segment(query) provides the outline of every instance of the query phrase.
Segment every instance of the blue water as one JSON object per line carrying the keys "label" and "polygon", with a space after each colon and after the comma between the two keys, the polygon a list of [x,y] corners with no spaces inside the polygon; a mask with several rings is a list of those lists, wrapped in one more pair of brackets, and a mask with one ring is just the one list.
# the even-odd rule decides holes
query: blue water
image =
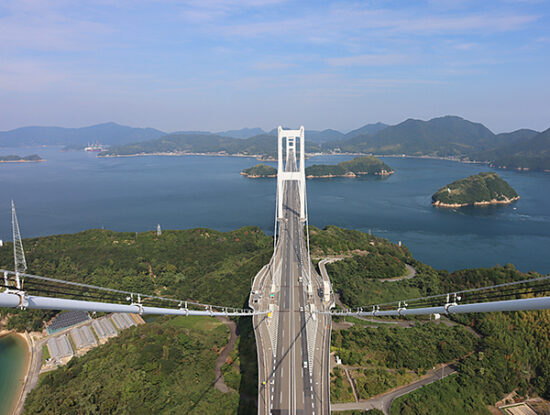
{"label": "blue water", "polygon": [[12,401],[16,398],[16,393],[21,383],[26,356],[26,350],[24,342],[11,335],[0,337],[0,415],[7,415],[13,403]]}
{"label": "blue water", "polygon": [[[42,163],[0,164],[0,239],[11,240],[9,199],[15,200],[23,237],[75,232],[86,229],[102,227],[119,231],[136,231],[153,230],[159,222],[163,229],[181,229],[195,227],[208,227],[226,231],[246,225],[255,225],[272,234],[276,184],[273,179],[251,180],[238,175],[241,170],[257,163],[256,159],[231,157],[159,156],[120,158],[96,158],[95,154],[82,152],[62,152],[57,148],[32,148],[28,149],[1,149],[0,154],[28,154],[37,153],[48,160]],[[430,203],[431,196],[439,187],[462,177],[491,169],[485,165],[467,164],[438,160],[387,157],[383,160],[395,169],[395,174],[386,179],[373,178],[357,179],[320,179],[308,181],[308,199],[310,223],[320,227],[330,224],[367,231],[395,242],[401,240],[417,258],[437,268],[452,270],[464,268],[510,263],[524,271],[550,272],[550,174],[499,170],[499,174],[517,190],[522,198],[516,203],[506,206],[452,210],[434,209]],[[335,163],[352,158],[348,156],[311,157],[308,163]]]}

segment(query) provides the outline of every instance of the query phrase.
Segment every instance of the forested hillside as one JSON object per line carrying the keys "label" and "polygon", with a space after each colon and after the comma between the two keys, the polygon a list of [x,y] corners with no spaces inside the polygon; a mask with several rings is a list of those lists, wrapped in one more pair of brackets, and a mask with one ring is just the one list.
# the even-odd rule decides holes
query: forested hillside
{"label": "forested hillside", "polygon": [[550,171],[550,128],[541,133],[533,135],[531,134],[525,134],[522,138],[507,145],[499,147],[486,151],[473,154],[470,158],[476,160],[488,161],[495,167],[523,170],[529,170]]}
{"label": "forested hillside", "polygon": [[[254,413],[256,363],[254,339],[248,319],[239,320],[239,340],[229,362],[223,368],[227,384],[236,391],[223,394],[212,387],[214,362],[227,339],[227,329],[212,319],[162,318],[152,323],[128,330],[119,337],[45,376],[29,398],[25,413],[180,413],[192,410],[202,413]],[[515,389],[522,396],[536,394],[550,398],[550,311],[541,312],[474,314],[452,317],[458,324],[473,328],[480,338],[460,327],[426,324],[405,328],[373,328],[371,323],[354,320],[355,326],[350,329],[333,332],[333,347],[347,364],[361,367],[354,374],[360,395],[365,398],[418,378],[433,365],[459,359],[458,374],[424,388],[397,401],[392,410],[394,414],[487,413],[487,407]],[[247,301],[251,279],[272,254],[272,239],[253,226],[226,233],[201,228],[182,231],[165,231],[159,238],[152,231],[140,234],[93,230],[71,235],[60,235],[25,240],[30,272],[65,279],[228,305],[243,306]],[[346,306],[353,307],[449,292],[529,278],[537,274],[523,274],[510,266],[449,272],[436,270],[414,259],[407,248],[365,233],[330,226],[324,229],[310,228],[312,255],[315,261],[328,256],[345,258],[327,266],[335,291]],[[39,329],[52,312],[2,310],[10,327]],[[349,392],[341,371],[333,371],[333,398],[343,400]],[[414,278],[388,282],[382,280],[401,274],[406,263],[417,271]],[[11,243],[0,249],[0,266],[12,268]]]}
{"label": "forested hillside", "polygon": [[[98,156],[114,156],[143,154],[166,153],[225,153],[231,155],[237,154],[244,155],[261,155],[267,157],[275,157],[277,150],[277,139],[270,135],[265,134],[252,137],[245,139],[239,139],[211,134],[169,134],[158,139],[135,143],[122,146],[113,147],[107,151],[101,152]],[[309,153],[321,150],[318,144],[306,142],[306,149]]]}
{"label": "forested hillside", "polygon": [[[172,414],[176,413],[235,414],[239,407],[239,392],[222,393],[212,386],[215,380],[213,368],[219,351],[227,342],[228,329],[217,320],[203,317],[178,317],[174,318],[163,318],[155,322],[127,330],[104,346],[93,349],[84,356],[70,361],[67,365],[45,375],[41,380],[39,386],[30,393],[25,404],[25,414],[47,413],[52,414]],[[254,414],[252,410],[242,413]]]}
{"label": "forested hillside", "polygon": [[[250,279],[269,259],[272,253],[272,239],[255,227],[248,227],[230,232],[220,232],[204,228],[176,231],[164,231],[159,238],[155,232],[125,233],[102,230],[91,230],[75,234],[59,235],[24,240],[29,273],[55,277],[61,279],[137,292],[148,293],[185,299],[191,299],[226,306],[242,307],[247,300],[250,287]],[[36,330],[42,328],[42,320],[53,312],[39,310],[23,311],[3,310],[2,314],[9,313],[8,328]],[[0,266],[6,269],[13,269],[13,257],[12,244],[6,244],[0,251]]]}

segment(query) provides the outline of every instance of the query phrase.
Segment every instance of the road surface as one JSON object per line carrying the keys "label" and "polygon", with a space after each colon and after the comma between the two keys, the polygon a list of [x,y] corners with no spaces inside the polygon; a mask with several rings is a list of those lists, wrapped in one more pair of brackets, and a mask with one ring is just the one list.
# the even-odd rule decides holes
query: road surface
{"label": "road surface", "polygon": [[332,404],[332,412],[352,410],[360,410],[377,409],[382,410],[385,414],[389,414],[391,406],[394,400],[413,391],[453,374],[456,373],[454,366],[450,365],[446,365],[439,369],[431,371],[425,377],[414,382],[365,401],[345,403]]}
{"label": "road surface", "polygon": [[[258,413],[278,415],[330,414],[329,383],[329,358],[331,319],[329,314],[319,314],[318,311],[327,311],[333,302],[332,289],[326,302],[323,295],[323,278],[317,274],[309,263],[304,232],[304,224],[299,217],[300,211],[297,182],[286,182],[284,193],[284,210],[283,219],[279,221],[279,236],[274,254],[269,264],[260,271],[254,281],[250,298],[250,305],[254,310],[268,313],[254,316],[254,326],[257,343],[259,375]],[[295,155],[291,153],[286,171],[297,171]]]}

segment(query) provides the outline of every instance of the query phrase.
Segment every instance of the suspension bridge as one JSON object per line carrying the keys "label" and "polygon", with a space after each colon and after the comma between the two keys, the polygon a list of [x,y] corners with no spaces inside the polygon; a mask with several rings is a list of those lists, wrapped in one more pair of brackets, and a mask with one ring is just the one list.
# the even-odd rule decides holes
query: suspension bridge
{"label": "suspension bridge", "polygon": [[360,315],[365,316],[415,316],[419,315],[550,309],[550,275],[485,287],[361,307],[353,309],[334,309],[335,299],[329,278],[318,273],[312,265],[310,256],[305,168],[305,132],[303,127],[297,130],[278,128],[278,163],[273,256],[254,278],[249,299],[249,309],[241,309],[97,286],[27,273],[27,266],[15,206],[12,200],[12,218],[14,261],[14,270],[0,270],[3,275],[0,296],[0,306],[24,309],[79,310],[93,312],[151,314],[187,316],[191,315],[249,317],[253,318],[258,356],[258,415],[330,414],[330,392],[329,359],[332,316]]}

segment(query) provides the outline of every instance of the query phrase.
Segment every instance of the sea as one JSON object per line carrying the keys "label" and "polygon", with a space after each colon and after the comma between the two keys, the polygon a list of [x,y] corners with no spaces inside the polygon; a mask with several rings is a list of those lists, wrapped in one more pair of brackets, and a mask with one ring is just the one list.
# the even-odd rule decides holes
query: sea
{"label": "sea", "polygon": [[23,370],[26,359],[26,347],[24,341],[15,337],[14,335],[0,337],[0,415],[7,415],[18,391],[21,384],[21,381],[24,376]]}
{"label": "sea", "polygon": [[[154,156],[99,158],[93,153],[72,151],[64,152],[58,147],[0,148],[0,154],[39,155],[47,161],[36,163],[0,163],[0,239],[12,240],[10,202],[14,200],[23,238],[77,232],[92,228],[137,232],[156,229],[158,224],[164,229],[181,229],[205,227],[226,231],[249,225],[258,226],[268,234],[273,234],[276,184],[275,179],[249,179],[238,174],[244,169],[259,163],[255,158],[219,156]],[[498,174],[517,190],[521,199],[511,205],[453,209],[434,208],[431,204],[431,195],[441,187],[455,180],[484,171],[495,170],[484,164],[467,164],[448,160],[398,157],[382,157],[396,172],[389,177],[314,179],[307,182],[309,223],[320,228],[331,225],[364,231],[406,245],[416,258],[438,269],[454,270],[511,263],[523,271],[550,273],[550,173],[498,170]],[[312,156],[306,161],[307,165],[337,163],[354,156]]]}
{"label": "sea", "polygon": [[[156,230],[158,224],[164,229],[210,228],[227,231],[248,225],[258,226],[268,234],[273,234],[276,179],[248,179],[239,174],[243,169],[259,163],[255,158],[203,156],[157,156],[98,158],[95,153],[65,152],[56,147],[40,148],[0,148],[0,154],[38,154],[47,161],[36,163],[0,163],[0,239],[11,240],[11,200],[15,201],[22,237],[26,238],[77,232],[92,228],[100,228],[133,232]],[[511,205],[454,209],[435,208],[431,204],[431,195],[439,188],[457,179],[493,169],[484,164],[467,164],[446,160],[397,157],[382,157],[396,172],[389,177],[343,178],[307,180],[309,223],[320,228],[331,225],[364,231],[406,245],[416,258],[439,269],[453,270],[511,263],[523,271],[550,272],[550,173],[498,170],[498,174],[517,190],[521,199]],[[17,372],[24,361],[24,348],[17,345],[12,337],[0,338],[0,403],[12,397],[19,383],[9,374]],[[307,164],[332,164],[347,160],[353,156],[314,156],[307,159]]]}

